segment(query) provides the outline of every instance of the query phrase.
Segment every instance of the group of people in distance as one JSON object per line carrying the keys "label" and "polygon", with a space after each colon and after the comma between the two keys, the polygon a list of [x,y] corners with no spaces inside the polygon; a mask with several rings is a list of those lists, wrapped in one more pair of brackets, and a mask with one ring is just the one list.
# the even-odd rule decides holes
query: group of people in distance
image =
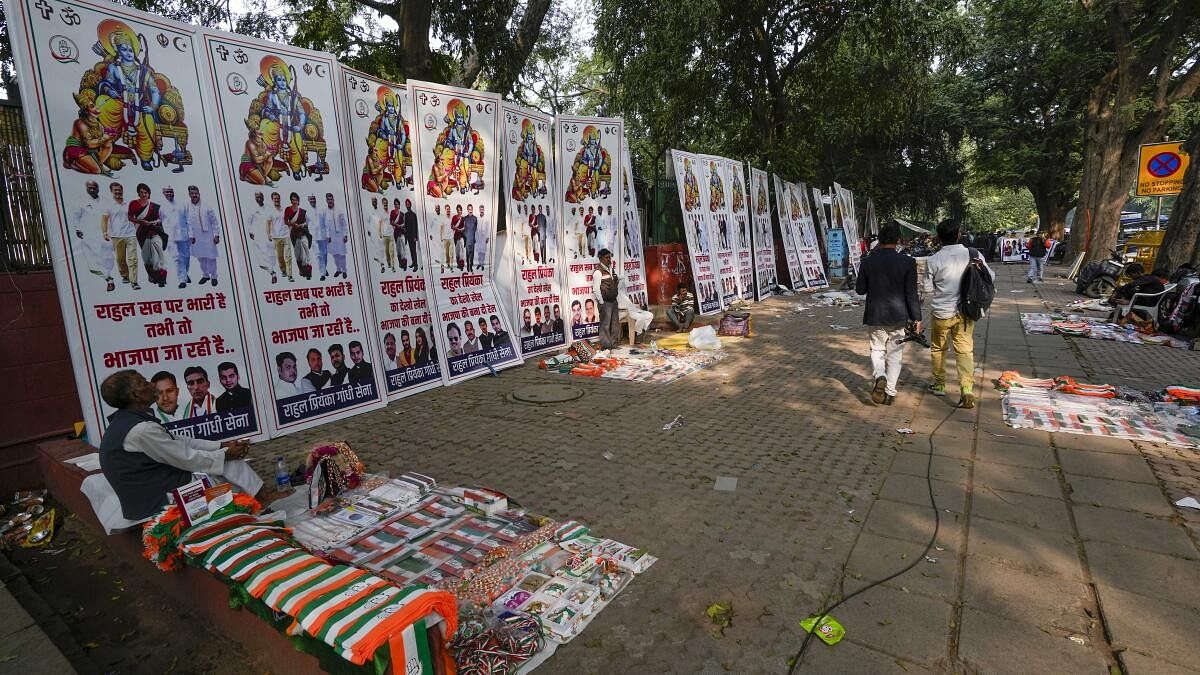
{"label": "group of people in distance", "polygon": [[[480,317],[476,322],[469,319],[462,321],[461,326],[456,322],[451,322],[446,325],[446,332],[449,356],[453,357],[480,351],[484,351],[510,344],[510,335],[503,329],[499,316],[494,314],[487,319]],[[475,330],[478,323],[478,332]]]}
{"label": "group of people in distance", "polygon": [[85,182],[85,196],[78,201],[71,200],[68,213],[68,224],[74,237],[72,244],[73,256],[87,272],[103,279],[109,292],[114,291],[118,279],[133,290],[140,290],[138,265],[144,266],[146,278],[154,285],[165,288],[168,277],[168,251],[173,249],[176,277],[180,289],[191,283],[192,259],[196,259],[200,269],[199,285],[218,283],[217,260],[221,249],[222,226],[216,208],[203,198],[197,185],[187,185],[187,201],[177,201],[174,187],[168,184],[161,189],[161,201],[155,201],[150,186],[140,182],[136,187],[136,199],[128,199],[124,184],[116,182],[109,183],[106,196],[95,179]]}
{"label": "group of people in distance", "polygon": [[[297,275],[309,280],[319,271],[321,281],[329,277],[329,258],[333,259],[334,266],[333,277],[348,278],[347,253],[350,243],[350,229],[346,213],[337,207],[333,193],[325,193],[323,204],[318,204],[317,195],[307,195],[307,206],[301,203],[301,195],[292,191],[288,196],[289,204],[284,208],[280,192],[270,192],[270,205],[265,205],[264,192],[258,191],[254,193],[255,206],[249,215],[247,236],[255,242],[258,253],[257,267],[269,273],[273,285],[282,277],[294,282]],[[316,267],[314,271],[311,248],[315,241],[317,249]]]}
{"label": "group of people in distance", "polygon": [[301,374],[296,354],[288,350],[275,355],[276,372],[275,391],[277,399],[283,399],[349,383],[355,384],[373,381],[374,377],[371,365],[365,360],[363,347],[360,341],[352,340],[348,344],[350,363],[346,364],[346,353],[341,343],[334,343],[327,348],[331,370],[325,370],[322,350],[309,348],[305,354],[307,371]]}
{"label": "group of people in distance", "polygon": [[159,422],[166,423],[218,413],[253,407],[251,391],[240,384],[240,371],[236,364],[227,361],[219,364],[217,368],[218,379],[224,390],[218,397],[209,392],[211,384],[206,368],[198,365],[189,366],[184,370],[183,377],[190,398],[186,404],[181,404],[179,386],[175,375],[165,369],[156,373],[149,379],[155,389],[155,400],[149,410]]}

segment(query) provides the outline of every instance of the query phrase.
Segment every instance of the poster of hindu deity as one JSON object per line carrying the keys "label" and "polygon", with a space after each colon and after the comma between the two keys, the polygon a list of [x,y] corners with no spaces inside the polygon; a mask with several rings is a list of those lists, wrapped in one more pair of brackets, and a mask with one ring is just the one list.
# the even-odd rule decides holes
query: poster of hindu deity
{"label": "poster of hindu deity", "polygon": [[711,216],[714,211],[710,208],[709,181],[705,166],[696,155],[672,149],[671,153],[682,213],[685,236],[691,260],[691,271],[701,315],[723,310],[720,280],[716,266],[715,244],[711,241],[715,230]]}
{"label": "poster of hindu deity", "polygon": [[622,144],[623,151],[624,179],[622,192],[624,205],[622,218],[623,224],[620,251],[621,270],[626,284],[626,295],[633,304],[648,311],[647,283],[644,262],[641,219],[638,209],[628,143],[626,139]]}
{"label": "poster of hindu deity", "polygon": [[226,209],[227,228],[241,250],[240,260],[249,280],[249,312],[258,327],[261,353],[256,360],[264,370],[275,406],[268,420],[273,429],[284,434],[381,406],[384,402],[375,331],[369,317],[370,290],[363,285],[361,231],[351,225],[352,215],[347,167],[352,165],[340,140],[346,137],[338,111],[340,92],[337,64],[330,55],[210,30],[204,34],[204,54],[212,89],[205,102],[215,108],[231,198]]}
{"label": "poster of hindu deity", "polygon": [[623,208],[622,181],[613,179],[623,176],[623,155],[621,149],[624,133],[623,119],[615,118],[560,116],[555,119],[556,156],[559,162],[557,188],[560,192],[560,214],[565,227],[562,258],[566,264],[571,340],[599,338],[599,296],[593,292],[592,277],[599,265],[598,253],[606,249],[613,253],[614,260],[619,260],[618,247]]}
{"label": "poster of hindu deity", "polygon": [[769,207],[767,172],[751,167],[751,188],[750,197],[752,216],[752,242],[754,253],[754,267],[756,275],[755,296],[758,301],[771,296],[777,283],[775,251],[771,223],[771,215]]}
{"label": "poster of hindu deity", "polygon": [[795,232],[792,222],[794,212],[799,218],[799,207],[792,184],[783,180],[775,173],[775,199],[786,262],[793,290],[800,290],[807,287],[801,266]]}
{"label": "poster of hindu deity", "polygon": [[834,222],[834,227],[840,227],[844,230],[848,253],[848,262],[851,273],[857,274],[862,255],[859,242],[859,233],[852,192],[835,182],[832,189],[832,202],[831,215]]}
{"label": "poster of hindu deity", "polygon": [[727,176],[726,159],[709,155],[697,155],[704,179],[708,186],[707,208],[710,224],[710,233],[713,237],[717,272],[719,279],[719,292],[723,306],[727,307],[741,296],[738,287],[739,276],[735,251],[736,235],[731,211],[732,193],[730,182]]}
{"label": "poster of hindu deity", "polygon": [[195,56],[197,41],[195,29],[107,2],[39,0],[6,3],[10,33],[56,280],[88,440],[98,444],[112,410],[100,397],[100,384],[114,372],[133,368],[154,386],[156,396],[150,412],[176,434],[197,438],[262,437],[265,384],[251,366],[250,332],[237,310],[243,294],[231,258],[237,256],[221,217],[221,192],[208,141],[210,125]]}
{"label": "poster of hindu deity", "polygon": [[813,214],[809,201],[809,191],[807,186],[802,182],[793,185],[795,198],[799,205],[799,217],[796,223],[796,232],[799,258],[807,287],[811,289],[823,288],[829,285],[819,249],[819,243],[816,236]]}
{"label": "poster of hindu deity", "polygon": [[568,308],[564,307],[562,277],[562,229],[558,211],[557,192],[553,188],[554,169],[552,137],[553,117],[515,104],[503,103],[504,166],[507,189],[507,220],[515,273],[513,315],[522,355],[526,357],[562,348],[568,341],[565,319]]}
{"label": "poster of hindu deity", "polygon": [[385,392],[390,400],[403,397],[443,384],[435,345],[431,287],[423,247],[428,246],[421,234],[425,229],[415,196],[410,111],[407,87],[376,79],[344,66],[339,68],[352,146],[346,157],[351,161],[357,208],[361,217],[351,220],[358,241],[362,242],[374,311],[373,340],[382,365]]}
{"label": "poster of hindu deity", "polygon": [[507,312],[508,298],[501,299],[492,280],[498,192],[501,182],[499,135],[501,124],[500,100],[496,94],[421,82],[408,82],[413,136],[418,214],[424,225],[424,259],[433,288],[437,340],[443,383],[450,384],[522,363],[522,358],[512,338],[512,327]]}
{"label": "poster of hindu deity", "polygon": [[755,292],[753,279],[754,273],[753,250],[751,232],[749,201],[747,197],[744,166],[742,162],[726,159],[725,164],[727,183],[730,194],[730,236],[735,255],[735,261],[738,272],[737,283],[738,295],[741,299],[750,300],[755,298]]}

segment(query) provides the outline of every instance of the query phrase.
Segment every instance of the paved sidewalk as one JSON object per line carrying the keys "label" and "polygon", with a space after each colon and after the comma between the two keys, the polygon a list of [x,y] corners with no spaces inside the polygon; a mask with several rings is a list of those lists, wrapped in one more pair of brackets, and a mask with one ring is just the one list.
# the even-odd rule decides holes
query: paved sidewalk
{"label": "paved sidewalk", "polygon": [[[33,592],[19,571],[0,553],[0,673],[50,673],[65,675],[77,672],[71,664],[47,634],[47,630],[58,630],[64,644],[74,645],[64,625]],[[83,663],[87,663],[85,658],[80,653],[76,656]],[[23,603],[31,605],[33,613],[27,610]],[[20,594],[22,602],[13,596]]]}
{"label": "paved sidewalk", "polygon": [[[1200,460],[1196,453],[1089,437],[1009,429],[1002,423],[999,396],[989,382],[1006,369],[1154,388],[1177,382],[1200,384],[1200,353],[1023,334],[1017,313],[1040,310],[1059,291],[1054,282],[1036,288],[1023,282],[1023,268],[997,266],[999,293],[991,317],[977,326],[978,409],[956,412],[957,386],[944,400],[921,392],[930,370],[925,350],[909,348],[896,406],[871,405],[861,309],[792,309],[807,296],[776,298],[752,307],[757,337],[729,348],[730,356],[717,366],[664,386],[547,374],[530,365],[405,399],[381,410],[255,446],[255,468],[270,476],[276,454],[297,463],[317,442],[346,438],[373,471],[419,470],[447,484],[483,484],[506,492],[527,507],[561,518],[576,517],[605,535],[648,548],[662,560],[542,668],[547,673],[782,673],[804,637],[797,623],[837,588],[847,593],[899,569],[918,556],[933,527],[924,475],[929,432],[949,416],[934,438],[933,484],[942,522],[937,548],[914,571],[856,597],[833,614],[847,627],[847,639],[833,647],[813,641],[800,672],[1107,672],[1115,666],[1134,673],[1199,672],[1200,560],[1194,514],[1180,514],[1170,500],[1200,492]],[[513,403],[507,396],[521,384],[568,383],[585,394],[569,404],[538,406]],[[732,602],[733,624],[721,631],[703,613],[713,602]],[[714,491],[717,476],[738,478],[736,492]],[[678,414],[683,424],[671,432],[661,428]],[[918,435],[895,433],[906,425]]]}

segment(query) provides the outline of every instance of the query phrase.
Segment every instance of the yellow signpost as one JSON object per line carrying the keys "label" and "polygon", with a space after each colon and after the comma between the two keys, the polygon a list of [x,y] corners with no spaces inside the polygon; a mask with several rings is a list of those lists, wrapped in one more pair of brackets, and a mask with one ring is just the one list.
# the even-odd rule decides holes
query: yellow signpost
{"label": "yellow signpost", "polygon": [[1139,155],[1139,170],[1136,195],[1156,197],[1178,195],[1182,189],[1183,181],[1189,162],[1189,156],[1181,151],[1182,142],[1165,142],[1141,145]]}

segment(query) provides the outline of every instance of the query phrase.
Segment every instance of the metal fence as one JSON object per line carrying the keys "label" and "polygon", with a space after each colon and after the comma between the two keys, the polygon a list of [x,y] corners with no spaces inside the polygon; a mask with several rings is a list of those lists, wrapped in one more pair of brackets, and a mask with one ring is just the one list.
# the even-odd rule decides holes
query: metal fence
{"label": "metal fence", "polygon": [[27,145],[0,144],[0,271],[8,272],[47,269],[51,268],[51,258],[34,171],[33,161]]}

